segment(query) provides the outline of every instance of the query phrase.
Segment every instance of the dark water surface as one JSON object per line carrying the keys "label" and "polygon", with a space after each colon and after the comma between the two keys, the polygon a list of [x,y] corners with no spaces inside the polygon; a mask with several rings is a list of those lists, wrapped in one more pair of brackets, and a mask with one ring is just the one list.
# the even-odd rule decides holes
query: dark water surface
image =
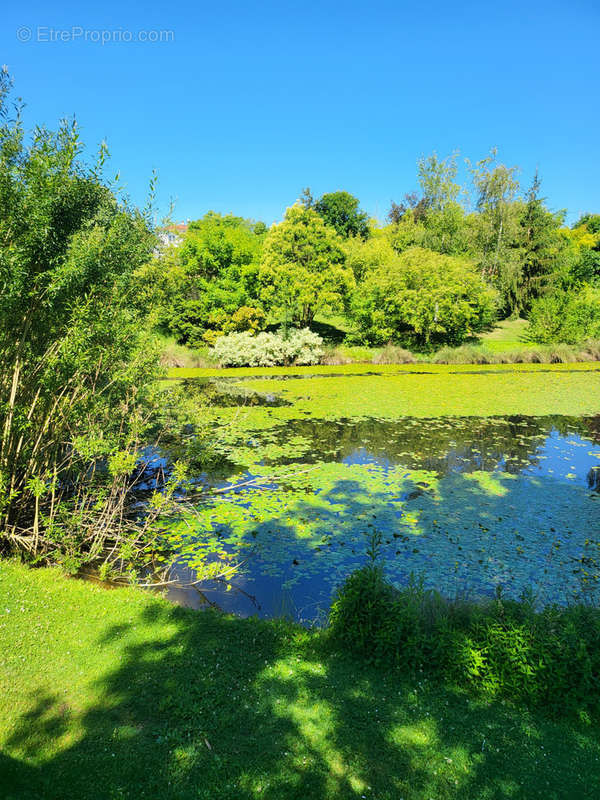
{"label": "dark water surface", "polygon": [[[262,469],[250,468],[244,478],[273,475],[261,488],[245,487],[210,508],[202,507],[203,522],[198,525],[195,541],[210,539],[219,552],[231,554],[244,563],[229,589],[224,583],[208,582],[197,589],[171,590],[174,601],[199,608],[207,601],[239,615],[289,616],[306,623],[324,621],[335,589],[352,570],[365,563],[367,549],[374,534],[381,538],[380,553],[388,577],[400,587],[414,576],[449,597],[483,598],[493,595],[499,585],[507,596],[519,597],[524,591],[533,591],[539,603],[597,602],[600,573],[600,418],[542,417],[440,418],[434,419],[364,420],[292,420],[268,430],[268,443],[302,442],[297,452],[284,455],[261,449],[261,433],[248,435]],[[182,558],[178,574],[187,579],[194,575]],[[202,476],[214,485],[227,486],[218,476]],[[181,551],[193,550],[194,537],[187,537]],[[309,468],[305,483],[292,476]],[[256,402],[269,405],[273,398],[263,397]]]}

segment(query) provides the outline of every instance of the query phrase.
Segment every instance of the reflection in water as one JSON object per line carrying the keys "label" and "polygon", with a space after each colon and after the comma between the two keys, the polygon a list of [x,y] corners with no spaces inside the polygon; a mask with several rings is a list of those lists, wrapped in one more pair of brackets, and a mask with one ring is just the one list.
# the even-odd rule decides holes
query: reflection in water
{"label": "reflection in water", "polygon": [[[598,513],[600,499],[600,424],[598,419],[507,417],[338,421],[294,420],[267,432],[253,431],[251,440],[257,463],[246,473],[266,476],[304,471],[302,479],[271,480],[262,490],[251,486],[200,508],[194,536],[181,539],[181,577],[194,575],[185,564],[197,541],[213,547],[215,553],[229,553],[245,562],[230,591],[225,584],[208,583],[197,590],[175,590],[171,597],[178,602],[199,607],[207,600],[234,614],[270,616],[288,615],[305,622],[324,620],[334,589],[351,570],[365,563],[368,536],[376,529],[383,535],[382,556],[388,576],[400,586],[414,574],[447,596],[490,597],[499,583],[510,597],[532,588],[540,603],[596,600],[600,558]],[[276,454],[271,445],[292,440],[303,443],[295,456]]]}

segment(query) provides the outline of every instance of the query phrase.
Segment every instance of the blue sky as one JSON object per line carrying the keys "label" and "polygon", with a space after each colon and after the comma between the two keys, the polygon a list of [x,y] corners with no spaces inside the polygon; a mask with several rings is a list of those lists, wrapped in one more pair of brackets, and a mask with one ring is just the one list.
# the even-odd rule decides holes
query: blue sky
{"label": "blue sky", "polygon": [[[441,157],[455,150],[476,161],[497,145],[502,162],[521,165],[524,184],[539,166],[550,208],[567,208],[571,220],[586,210],[600,211],[600,161],[598,157],[600,48],[598,44],[600,5],[596,0],[510,2],[380,2],[373,6],[357,2],[249,3],[146,3],[144,8],[107,0],[93,9],[77,3],[30,3],[3,8],[0,36],[0,62],[7,65],[15,81],[15,92],[27,102],[26,121],[54,126],[60,117],[76,115],[86,144],[93,149],[105,138],[112,156],[111,171],[119,170],[133,202],[144,205],[152,168],[158,171],[157,207],[162,214],[174,198],[176,219],[197,218],[210,208],[272,222],[298,197],[303,186],[311,186],[314,195],[343,188],[357,195],[367,212],[383,219],[391,202],[416,188],[416,159],[435,150]],[[125,41],[140,31],[170,31],[163,42]],[[101,31],[110,31],[116,41],[100,44]]]}

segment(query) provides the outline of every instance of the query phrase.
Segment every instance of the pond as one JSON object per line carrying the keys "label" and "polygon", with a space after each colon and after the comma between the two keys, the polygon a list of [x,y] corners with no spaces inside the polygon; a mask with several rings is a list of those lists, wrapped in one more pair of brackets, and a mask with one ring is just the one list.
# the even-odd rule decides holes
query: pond
{"label": "pond", "polygon": [[[598,374],[545,370],[525,376],[518,372],[427,375],[321,376],[311,378],[187,381],[186,391],[208,393],[215,425],[215,448],[223,457],[218,470],[197,474],[203,500],[170,531],[170,541],[179,553],[177,568],[181,577],[192,578],[196,567],[207,560],[223,560],[242,564],[231,583],[207,582],[196,589],[171,590],[172,600],[199,607],[208,601],[237,615],[288,616],[307,624],[324,622],[334,591],[352,570],[366,563],[368,549],[375,542],[387,577],[399,587],[414,579],[450,598],[480,599],[494,595],[498,586],[508,598],[532,592],[538,604],[597,601],[600,590],[600,427]],[[427,416],[434,388],[440,415]],[[460,415],[461,405],[485,413]],[[467,393],[461,403],[456,380]],[[447,401],[439,402],[446,381]],[[549,406],[562,412],[549,415]]]}

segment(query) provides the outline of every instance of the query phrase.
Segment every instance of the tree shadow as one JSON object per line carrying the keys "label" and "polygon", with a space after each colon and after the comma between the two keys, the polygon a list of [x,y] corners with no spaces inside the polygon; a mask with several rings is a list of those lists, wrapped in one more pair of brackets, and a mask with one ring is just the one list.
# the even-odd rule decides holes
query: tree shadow
{"label": "tree shadow", "polygon": [[[240,798],[423,798],[590,797],[600,747],[590,731],[559,726],[543,717],[513,710],[498,703],[477,703],[458,692],[407,678],[384,668],[375,668],[335,652],[325,636],[303,632],[286,624],[241,620],[213,612],[196,612],[157,604],[135,617],[128,630],[108,628],[98,643],[101,652],[111,648],[117,663],[91,690],[98,700],[79,710],[64,708],[68,685],[57,687],[56,695],[32,692],[30,709],[17,720],[0,761],[0,785],[3,798]],[[83,654],[76,654],[73,669],[80,667]],[[35,757],[43,746],[45,758]]]}
{"label": "tree shadow", "polygon": [[[561,722],[496,701],[474,700],[459,690],[381,666],[369,665],[337,650],[325,632],[307,631],[288,622],[238,618],[214,611],[196,612],[149,597],[133,602],[128,594],[117,591],[84,596],[78,614],[95,628],[93,647],[74,649],[62,667],[53,669],[54,686],[48,691],[45,675],[30,690],[26,710],[15,718],[0,758],[0,797],[92,800],[111,798],[229,798],[239,800],[294,798],[370,798],[381,800],[444,798],[593,798],[598,792],[600,749],[598,726]],[[359,496],[352,480],[334,483],[333,498],[362,529],[369,514],[377,514],[388,499],[384,491]],[[495,496],[475,481],[465,481],[459,501],[492,516],[508,503],[506,495]],[[299,554],[309,556],[307,543],[298,541]],[[333,506],[326,525],[335,525],[336,511]],[[107,612],[103,618],[94,611],[99,602]],[[123,603],[131,605],[126,621],[122,617]]]}

